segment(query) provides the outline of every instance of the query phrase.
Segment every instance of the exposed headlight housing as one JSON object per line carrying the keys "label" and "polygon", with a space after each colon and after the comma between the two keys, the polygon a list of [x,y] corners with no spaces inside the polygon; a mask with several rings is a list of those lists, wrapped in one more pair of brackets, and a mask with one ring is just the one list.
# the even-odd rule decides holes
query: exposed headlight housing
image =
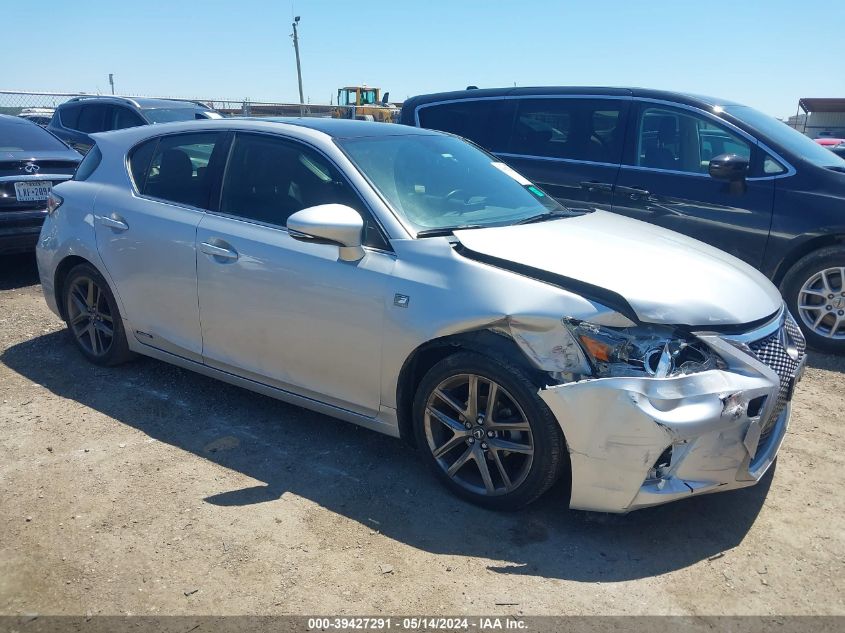
{"label": "exposed headlight housing", "polygon": [[716,353],[696,338],[670,328],[647,325],[623,328],[613,328],[571,319],[562,320],[589,359],[595,377],[646,376],[662,378],[690,374],[715,369],[723,369],[728,366]]}

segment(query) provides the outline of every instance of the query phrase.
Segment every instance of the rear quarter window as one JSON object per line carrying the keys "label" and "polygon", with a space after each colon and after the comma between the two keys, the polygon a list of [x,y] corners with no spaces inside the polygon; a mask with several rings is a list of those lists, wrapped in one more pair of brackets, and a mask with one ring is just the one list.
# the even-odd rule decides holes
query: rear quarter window
{"label": "rear quarter window", "polygon": [[140,144],[130,151],[129,158],[129,165],[131,176],[137,192],[141,193],[144,189],[146,178],[155,149],[158,142],[158,138],[154,138]]}
{"label": "rear quarter window", "polygon": [[78,166],[73,178],[76,181],[85,181],[90,177],[100,164],[102,159],[102,155],[100,150],[95,144]]}

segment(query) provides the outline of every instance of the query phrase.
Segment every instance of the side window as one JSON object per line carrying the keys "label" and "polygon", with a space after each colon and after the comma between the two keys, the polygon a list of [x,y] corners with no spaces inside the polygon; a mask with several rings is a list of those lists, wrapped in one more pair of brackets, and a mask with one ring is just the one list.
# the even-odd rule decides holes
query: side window
{"label": "side window", "polygon": [[81,105],[72,105],[65,107],[59,109],[59,114],[62,125],[66,128],[75,130],[78,129],[78,122],[81,109]]}
{"label": "side window", "polygon": [[91,133],[106,131],[108,128],[109,121],[107,121],[107,117],[110,112],[110,106],[103,104],[84,104],[80,112],[77,129],[82,132]]}
{"label": "side window", "polygon": [[624,136],[624,123],[628,103],[614,100],[598,99],[549,98],[545,99],[526,99],[519,102],[509,152],[523,155],[561,158],[593,162],[620,163]]}
{"label": "side window", "polygon": [[274,225],[284,227],[289,216],[303,208],[330,203],[344,204],[356,209],[365,218],[366,230],[364,244],[384,249],[388,247],[362,201],[333,165],[317,153],[297,143],[258,135],[238,134],[235,138],[224,177],[220,205],[220,212]]}
{"label": "side window", "polygon": [[144,125],[144,121],[135,112],[128,108],[123,106],[112,106],[112,120],[110,128],[114,130],[122,129]]}
{"label": "side window", "polygon": [[172,202],[202,208],[208,208],[210,193],[210,179],[206,177],[208,166],[215,148],[221,137],[221,132],[182,134],[160,137],[147,167],[144,171],[142,165],[149,141],[136,149],[130,160],[134,179],[142,194]]}
{"label": "side window", "polygon": [[73,177],[73,180],[78,181],[85,181],[94,172],[101,162],[102,156],[101,152],[95,144],[90,151],[86,154],[84,159],[78,165]]}
{"label": "side window", "polygon": [[498,99],[480,99],[482,100],[452,102],[430,106],[422,106],[418,111],[419,123],[421,127],[451,133],[468,139],[489,150],[504,150],[505,134],[508,126],[502,119],[501,112],[503,108],[504,100]]}
{"label": "side window", "polygon": [[706,117],[670,108],[648,108],[643,109],[639,118],[636,157],[636,165],[646,167],[693,173],[707,174],[710,159],[725,153],[736,154],[751,161],[751,146],[748,142]]}

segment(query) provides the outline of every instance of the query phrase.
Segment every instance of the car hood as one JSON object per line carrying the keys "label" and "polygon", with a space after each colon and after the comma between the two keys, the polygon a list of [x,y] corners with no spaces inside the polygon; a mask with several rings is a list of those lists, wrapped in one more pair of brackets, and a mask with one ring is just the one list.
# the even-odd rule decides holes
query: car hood
{"label": "car hood", "polygon": [[703,327],[714,327],[747,324],[770,317],[782,307],[782,299],[777,289],[763,274],[736,258],[701,242],[672,231],[604,211],[596,211],[585,215],[531,224],[455,231],[463,255],[564,287],[643,322]]}

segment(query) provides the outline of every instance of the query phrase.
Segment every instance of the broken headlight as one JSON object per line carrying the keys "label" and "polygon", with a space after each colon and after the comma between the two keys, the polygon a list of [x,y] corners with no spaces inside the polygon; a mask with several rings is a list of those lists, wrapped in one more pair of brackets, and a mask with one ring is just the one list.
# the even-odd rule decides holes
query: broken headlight
{"label": "broken headlight", "polygon": [[690,374],[715,369],[723,369],[728,366],[719,356],[703,343],[692,337],[668,328],[645,326],[614,328],[573,320],[563,320],[566,325],[587,356],[597,377],[636,376],[650,376],[661,378]]}

